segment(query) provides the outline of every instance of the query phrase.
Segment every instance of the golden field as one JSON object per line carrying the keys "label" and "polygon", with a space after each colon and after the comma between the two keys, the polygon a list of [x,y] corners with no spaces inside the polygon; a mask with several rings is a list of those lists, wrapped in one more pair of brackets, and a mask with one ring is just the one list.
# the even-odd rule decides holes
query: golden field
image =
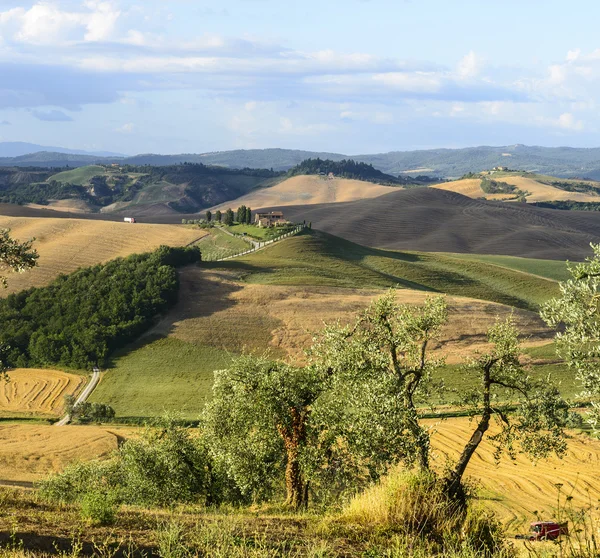
{"label": "golden field", "polygon": [[[508,183],[529,194],[526,198],[528,202],[560,201],[564,201],[568,200],[580,202],[600,202],[600,196],[593,194],[566,191],[538,181],[533,178],[518,176],[506,176],[502,175],[497,178],[498,181]],[[488,200],[512,200],[516,198],[514,194],[486,194],[481,187],[481,181],[478,177],[473,179],[464,179],[431,186],[433,188],[450,191],[470,197],[475,199],[480,198],[484,198]],[[493,175],[487,178],[495,179]]]}
{"label": "golden field", "polygon": [[106,458],[118,445],[120,436],[117,429],[94,426],[72,426],[60,427],[45,425],[17,424],[0,425],[0,481],[33,482],[40,480],[51,473],[63,470],[67,465],[76,461]]}
{"label": "golden field", "polygon": [[[557,484],[561,482],[561,506],[568,495],[573,497],[571,504],[576,508],[582,508],[591,503],[597,504],[600,499],[600,484],[598,480],[598,469],[600,465],[600,442],[584,434],[571,433],[567,454],[562,458],[553,457],[533,463],[526,455],[518,455],[515,462],[505,455],[497,465],[494,460],[492,444],[485,438],[468,467],[466,475],[479,487],[481,505],[495,512],[512,535],[523,530],[528,523],[536,520],[536,512],[544,519],[552,519],[557,506],[558,496]],[[442,467],[447,457],[456,459],[475,427],[475,423],[466,418],[454,418],[430,424],[434,429],[433,445],[437,463]],[[495,428],[490,429],[494,434]]]}
{"label": "golden field", "polygon": [[64,396],[76,394],[87,381],[87,377],[54,370],[22,369],[16,369],[8,372],[8,381],[0,381],[0,416],[29,415],[39,415],[58,416],[62,414],[64,409]]}
{"label": "golden field", "polygon": [[273,187],[255,190],[237,199],[214,207],[213,209],[225,210],[230,207],[234,209],[242,205],[254,208],[278,206],[305,205],[339,202],[346,202],[376,197],[398,190],[399,187],[385,186],[358,180],[336,178],[331,181],[322,177],[309,175],[292,177]]}
{"label": "golden field", "polygon": [[5,217],[0,215],[0,228],[10,229],[13,237],[23,241],[35,238],[34,247],[40,255],[37,267],[22,274],[11,274],[8,279],[8,289],[2,291],[6,294],[16,292],[27,288],[47,285],[60,274],[68,274],[81,267],[90,266],[117,258],[153,250],[162,245],[179,246],[189,244],[205,236],[205,232],[176,225],[132,224],[120,222],[51,218]]}

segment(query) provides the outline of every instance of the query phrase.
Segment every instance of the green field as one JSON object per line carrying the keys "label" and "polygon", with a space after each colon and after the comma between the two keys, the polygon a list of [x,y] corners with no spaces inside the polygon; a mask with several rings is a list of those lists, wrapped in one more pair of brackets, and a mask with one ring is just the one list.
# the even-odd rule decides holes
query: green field
{"label": "green field", "polygon": [[[548,260],[498,255],[458,254],[452,256],[465,260],[482,262],[532,274],[549,279],[557,281],[564,281],[570,278],[566,263],[559,260]],[[439,254],[447,256],[450,254]]]}
{"label": "green field", "polygon": [[180,413],[182,417],[191,420],[197,419],[211,391],[214,370],[225,367],[232,358],[228,352],[211,347],[199,346],[172,338],[161,338],[157,339],[145,339],[136,346],[131,347],[127,354],[116,358],[113,367],[107,371],[89,401],[107,403],[114,408],[119,418],[145,418],[158,416],[167,411]]}
{"label": "green field", "polygon": [[202,254],[203,261],[212,261],[242,252],[251,248],[250,243],[240,238],[233,237],[216,228],[209,229],[209,235],[201,240],[199,244]]}
{"label": "green field", "polygon": [[472,260],[461,255],[388,251],[369,248],[317,231],[309,231],[264,250],[213,266],[236,271],[243,280],[253,283],[288,285],[315,285],[349,287],[390,287],[394,286],[487,300],[530,310],[537,310],[540,304],[558,293],[558,285],[555,281],[516,269],[513,261],[511,267],[496,258],[494,267],[486,261]]}
{"label": "green field", "polygon": [[49,178],[49,181],[53,180],[64,183],[69,183],[82,186],[88,184],[91,178],[95,176],[106,174],[106,170],[104,167],[96,165],[91,165],[59,173]]}
{"label": "green field", "polygon": [[258,240],[269,240],[280,236],[289,230],[288,229],[279,227],[271,228],[261,228],[253,225],[241,224],[237,224],[235,225],[223,227],[233,234],[245,234]]}

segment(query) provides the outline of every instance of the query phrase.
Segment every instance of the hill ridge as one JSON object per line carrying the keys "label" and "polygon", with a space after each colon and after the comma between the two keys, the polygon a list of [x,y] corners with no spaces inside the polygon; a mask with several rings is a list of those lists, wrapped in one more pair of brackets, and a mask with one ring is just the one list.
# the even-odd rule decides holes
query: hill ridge
{"label": "hill ridge", "polygon": [[294,206],[261,208],[267,210],[283,210],[290,220],[311,222],[313,227],[362,245],[393,250],[413,250],[431,252],[498,254],[546,259],[583,259],[591,253],[589,242],[600,242],[600,216],[589,212],[568,212],[544,209],[523,204],[510,204],[472,199],[457,193],[429,188],[401,190],[370,199],[333,204],[318,204],[311,206]]}

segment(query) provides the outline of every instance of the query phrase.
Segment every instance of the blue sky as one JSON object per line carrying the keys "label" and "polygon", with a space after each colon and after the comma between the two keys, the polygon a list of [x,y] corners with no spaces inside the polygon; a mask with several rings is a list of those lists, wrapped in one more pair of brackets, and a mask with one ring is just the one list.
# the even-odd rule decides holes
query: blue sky
{"label": "blue sky", "polygon": [[173,153],[273,147],[332,151],[353,154],[425,148],[516,144],[600,146],[600,42],[596,28],[600,13],[598,0],[455,0],[293,0],[150,0],[20,1],[0,0],[0,141],[23,141],[81,149],[117,151],[130,154],[149,152]]}

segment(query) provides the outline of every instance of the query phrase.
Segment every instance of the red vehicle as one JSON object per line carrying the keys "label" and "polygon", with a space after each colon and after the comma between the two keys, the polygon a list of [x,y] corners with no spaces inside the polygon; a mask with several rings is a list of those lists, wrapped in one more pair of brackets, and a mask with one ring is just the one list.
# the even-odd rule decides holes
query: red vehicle
{"label": "red vehicle", "polygon": [[530,528],[531,533],[529,539],[530,541],[551,540],[555,540],[562,535],[568,535],[568,523],[560,523],[549,521],[543,522],[535,522],[531,523]]}

